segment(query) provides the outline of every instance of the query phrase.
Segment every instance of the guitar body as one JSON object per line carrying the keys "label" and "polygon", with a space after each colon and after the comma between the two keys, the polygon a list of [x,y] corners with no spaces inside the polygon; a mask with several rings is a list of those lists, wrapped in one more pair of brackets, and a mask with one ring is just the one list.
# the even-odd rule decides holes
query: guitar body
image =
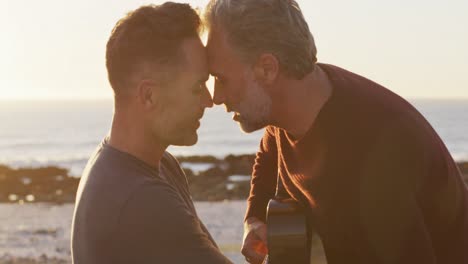
{"label": "guitar body", "polygon": [[308,245],[308,235],[306,223],[306,218],[303,210],[297,202],[290,199],[270,199],[267,209],[267,231],[268,253],[267,260],[263,263],[276,264],[283,264],[287,263],[298,264],[310,264],[310,248]]}

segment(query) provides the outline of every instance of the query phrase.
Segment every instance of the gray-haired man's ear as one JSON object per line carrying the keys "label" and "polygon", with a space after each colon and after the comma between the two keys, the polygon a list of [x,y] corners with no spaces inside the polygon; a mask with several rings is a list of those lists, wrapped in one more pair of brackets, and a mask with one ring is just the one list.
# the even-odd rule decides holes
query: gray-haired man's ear
{"label": "gray-haired man's ear", "polygon": [[273,54],[269,53],[264,53],[259,56],[259,57],[254,67],[254,72],[256,79],[262,81],[264,84],[269,85],[273,83],[276,79],[279,73],[279,62],[278,60]]}

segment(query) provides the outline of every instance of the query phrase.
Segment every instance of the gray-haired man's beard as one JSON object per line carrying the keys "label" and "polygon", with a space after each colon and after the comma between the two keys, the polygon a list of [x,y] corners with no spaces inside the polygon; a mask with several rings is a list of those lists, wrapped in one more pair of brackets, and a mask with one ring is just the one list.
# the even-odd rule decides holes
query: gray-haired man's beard
{"label": "gray-haired man's beard", "polygon": [[243,101],[239,105],[237,109],[240,115],[238,120],[241,128],[245,133],[250,133],[263,128],[269,124],[270,115],[271,113],[272,101],[270,97],[266,92],[260,85],[260,84],[253,79],[249,78],[245,96]]}

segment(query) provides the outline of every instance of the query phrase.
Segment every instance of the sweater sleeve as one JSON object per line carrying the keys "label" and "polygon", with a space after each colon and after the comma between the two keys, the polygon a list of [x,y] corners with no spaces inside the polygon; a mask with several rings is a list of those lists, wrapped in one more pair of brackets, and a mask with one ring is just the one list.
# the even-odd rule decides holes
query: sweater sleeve
{"label": "sweater sleeve", "polygon": [[273,198],[275,194],[278,171],[278,156],[276,142],[273,129],[272,127],[267,127],[260,143],[259,151],[257,152],[252,174],[250,196],[249,194],[246,216],[245,214],[245,219],[252,217],[256,217],[265,222],[266,214],[266,209],[269,199]]}
{"label": "sweater sleeve", "polygon": [[217,248],[212,242],[202,228],[200,220],[187,207],[176,191],[168,186],[157,184],[141,186],[127,202],[121,212],[114,242],[118,246],[115,250],[115,257],[116,263],[133,263],[144,264],[167,263],[207,263],[220,264],[231,263]]}

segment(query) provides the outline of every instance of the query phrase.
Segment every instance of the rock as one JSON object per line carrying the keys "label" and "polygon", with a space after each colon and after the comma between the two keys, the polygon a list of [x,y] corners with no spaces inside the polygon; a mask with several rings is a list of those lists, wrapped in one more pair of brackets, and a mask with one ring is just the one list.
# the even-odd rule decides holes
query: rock
{"label": "rock", "polygon": [[[31,168],[13,169],[7,166],[0,165],[0,202],[28,203],[35,202],[46,202],[59,204],[66,203],[73,203],[75,199],[79,178],[70,177],[66,169],[57,167]],[[256,155],[228,155],[222,161],[212,156],[203,156],[179,157],[179,162],[206,163],[212,163],[213,167],[195,174],[191,169],[184,168],[189,184],[190,189],[194,200],[203,201],[217,201],[229,199],[247,199],[250,189],[250,182],[233,182],[229,180],[229,176],[236,175],[243,175],[250,176]],[[468,184],[468,162],[461,162],[457,164],[464,177],[465,182]]]}
{"label": "rock", "polygon": [[228,165],[227,173],[230,175],[238,174],[243,175],[251,175],[253,164],[254,166],[255,155],[242,155],[236,156],[232,155],[228,155],[224,160]]}
{"label": "rock", "polygon": [[[12,169],[6,166],[0,166],[0,202],[49,202],[56,203],[73,202],[79,182],[79,179],[68,176],[68,171],[65,169],[57,167],[30,168]],[[61,195],[56,195],[58,190]],[[57,181],[58,177],[62,180]]]}
{"label": "rock", "polygon": [[176,157],[177,159],[180,163],[182,162],[201,163],[218,163],[220,160],[213,156],[207,155],[202,155],[200,156],[178,156]]}

